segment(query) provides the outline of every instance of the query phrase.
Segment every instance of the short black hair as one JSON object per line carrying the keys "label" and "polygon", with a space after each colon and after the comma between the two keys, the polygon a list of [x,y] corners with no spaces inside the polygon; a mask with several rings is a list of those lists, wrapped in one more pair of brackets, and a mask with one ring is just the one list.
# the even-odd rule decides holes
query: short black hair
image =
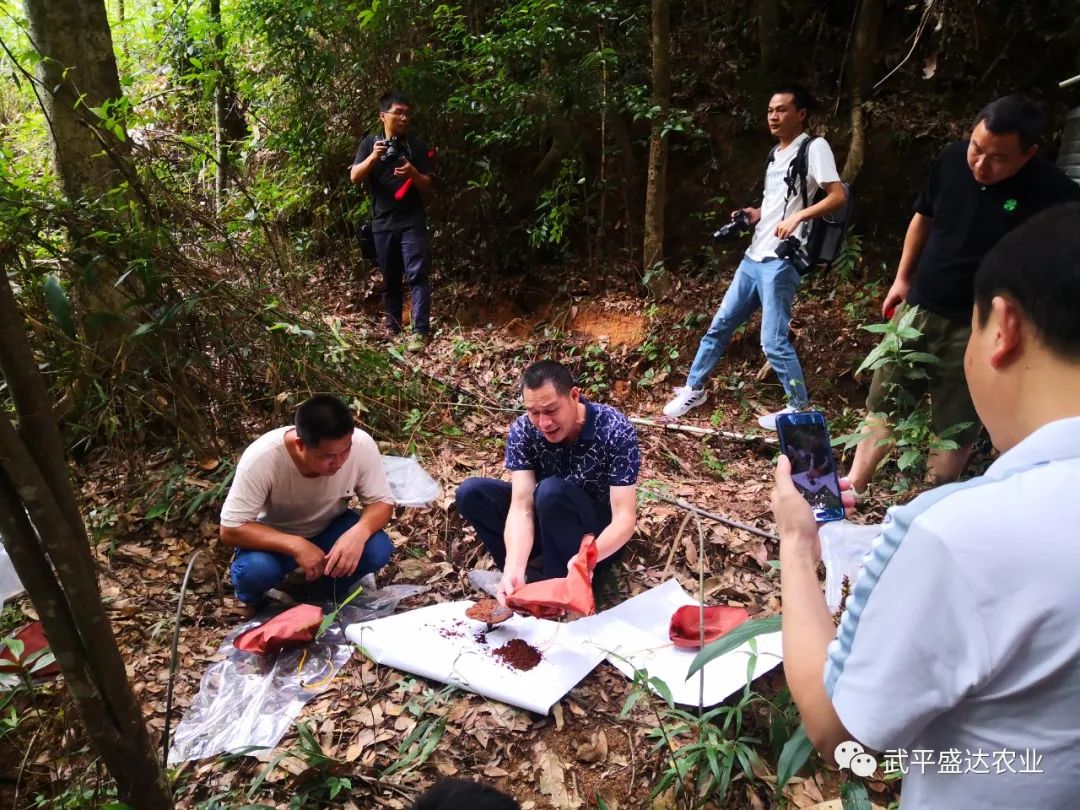
{"label": "short black hair", "polygon": [[565,365],[554,360],[546,359],[534,363],[527,367],[521,376],[521,389],[535,390],[550,382],[558,393],[563,396],[569,394],[575,383],[572,373]]}
{"label": "short black hair", "polygon": [[413,810],[520,810],[520,805],[514,798],[490,786],[464,780],[447,778],[439,781],[419,798],[413,806]]}
{"label": "short black hair", "polygon": [[407,106],[411,106],[409,99],[402,93],[394,89],[383,94],[379,99],[379,110],[384,113],[390,111],[395,104],[399,104]]}
{"label": "short black hair", "polygon": [[1075,313],[1080,294],[1080,203],[1067,203],[1041,212],[1002,238],[983,260],[975,278],[975,294],[978,322],[984,327],[990,314],[994,296],[1005,296],[1014,301],[1034,328],[1039,339],[1052,353],[1068,360],[1080,362],[1080,320]]}
{"label": "short black hair", "polygon": [[982,122],[992,134],[1001,135],[1015,132],[1018,136],[1021,147],[1025,151],[1035,144],[1048,125],[1048,117],[1036,103],[1021,95],[1009,95],[994,100],[981,109],[975,119],[973,127]]}
{"label": "short black hair", "polygon": [[307,399],[297,407],[294,422],[298,438],[308,447],[315,448],[325,439],[336,439],[351,434],[354,429],[353,416],[343,401],[335,396],[327,394],[318,394]]}
{"label": "short black hair", "polygon": [[796,110],[807,110],[808,112],[814,107],[814,100],[811,94],[807,88],[800,84],[794,83],[780,85],[773,91],[772,95],[792,94]]}

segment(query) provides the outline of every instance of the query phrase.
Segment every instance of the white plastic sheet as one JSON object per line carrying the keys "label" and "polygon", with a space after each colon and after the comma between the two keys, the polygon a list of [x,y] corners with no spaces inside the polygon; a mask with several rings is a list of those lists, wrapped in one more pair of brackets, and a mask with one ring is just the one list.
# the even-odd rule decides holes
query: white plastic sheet
{"label": "white plastic sheet", "polygon": [[834,613],[841,607],[843,579],[847,577],[852,588],[868,554],[882,534],[890,519],[887,515],[886,523],[860,525],[844,520],[825,523],[819,529],[822,557],[826,570],[825,594],[828,607]]}
{"label": "white plastic sheet", "polygon": [[24,592],[22,584],[12,564],[8,554],[2,544],[2,538],[0,538],[0,605],[12,598]]}
{"label": "white plastic sheet", "polygon": [[421,466],[415,456],[407,458],[383,455],[382,460],[384,469],[396,503],[401,506],[410,507],[428,507],[440,496],[440,486]]}
{"label": "white plastic sheet", "polygon": [[[543,715],[604,658],[604,651],[580,636],[579,622],[563,623],[516,615],[488,632],[486,624],[466,618],[465,611],[473,602],[460,601],[434,605],[374,621],[348,626],[345,635],[376,662],[460,688]],[[524,671],[513,669],[492,654],[495,649],[517,637],[542,652],[542,658],[534,668]],[[476,636],[486,632],[486,639],[480,641]]]}
{"label": "white plastic sheet", "polygon": [[[346,636],[377,662],[442,683],[450,684],[542,715],[605,658],[630,679],[637,668],[665,680],[678,704],[697,705],[699,686],[697,676],[687,681],[687,671],[697,651],[676,648],[667,636],[670,617],[679,606],[696,603],[673,579],[613,608],[590,617],[563,624],[517,615],[488,633],[483,645],[474,636],[487,628],[483,623],[466,619],[464,610],[473,603],[468,601],[439,604],[346,628]],[[752,643],[747,643],[705,666],[705,705],[715,705],[745,685]],[[490,655],[490,650],[514,638],[521,638],[542,651],[544,657],[534,669],[524,672],[512,670]],[[770,633],[755,638],[757,658],[752,677],[758,677],[781,662],[781,633]]]}
{"label": "white plastic sheet", "polygon": [[[577,621],[580,634],[609,653],[607,660],[629,678],[633,679],[635,670],[646,670],[650,677],[658,677],[668,685],[676,704],[697,705],[699,698],[699,676],[686,679],[689,667],[698,651],[675,647],[668,636],[670,617],[680,606],[697,604],[673,578],[600,614]],[[757,655],[751,678],[757,678],[782,662],[781,632],[761,635],[707,664],[704,669],[704,706],[716,705],[746,684],[751,654],[755,646]]]}

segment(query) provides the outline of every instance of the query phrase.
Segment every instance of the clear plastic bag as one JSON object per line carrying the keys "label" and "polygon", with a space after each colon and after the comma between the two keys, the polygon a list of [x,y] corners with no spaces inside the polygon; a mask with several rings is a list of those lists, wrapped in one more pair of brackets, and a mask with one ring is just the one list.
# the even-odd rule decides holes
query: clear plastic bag
{"label": "clear plastic bag", "polygon": [[819,528],[822,556],[826,569],[825,593],[827,605],[832,612],[839,610],[842,599],[843,579],[847,577],[850,585],[853,586],[867,556],[891,519],[887,515],[885,523],[861,525],[844,520],[825,523]]}
{"label": "clear plastic bag", "polygon": [[396,503],[401,506],[410,507],[428,507],[440,496],[440,486],[421,466],[415,456],[407,458],[383,455],[382,458],[384,469]]}
{"label": "clear plastic bag", "polygon": [[23,593],[24,589],[6,550],[2,544],[2,538],[0,538],[0,605],[13,597]]}
{"label": "clear plastic bag", "polygon": [[[373,576],[361,580],[365,590],[341,610],[337,619],[322,636],[304,645],[283,650],[275,657],[265,657],[235,649],[232,642],[239,634],[260,624],[288,606],[279,606],[230,631],[218,653],[224,659],[211,664],[203,676],[199,690],[175,730],[168,758],[170,766],[189,760],[216,756],[223,753],[252,752],[276,747],[306,703],[329,687],[338,671],[348,662],[355,646],[344,636],[343,628],[353,623],[389,615],[403,599],[430,589],[424,585],[392,585],[376,590]],[[336,606],[328,603],[322,606],[328,615]]]}

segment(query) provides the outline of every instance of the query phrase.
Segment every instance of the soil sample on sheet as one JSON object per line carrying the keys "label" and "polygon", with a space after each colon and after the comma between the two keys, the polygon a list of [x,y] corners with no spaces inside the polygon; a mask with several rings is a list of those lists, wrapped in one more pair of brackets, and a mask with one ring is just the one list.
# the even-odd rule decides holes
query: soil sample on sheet
{"label": "soil sample on sheet", "polygon": [[542,659],[542,653],[534,647],[521,639],[513,639],[492,652],[492,654],[500,659],[511,668],[521,671],[528,671],[538,665]]}
{"label": "soil sample on sheet", "polygon": [[493,599],[484,599],[471,606],[465,611],[465,615],[471,619],[484,622],[488,624],[493,624],[501,622],[511,617],[512,613],[510,609],[499,604],[497,600]]}

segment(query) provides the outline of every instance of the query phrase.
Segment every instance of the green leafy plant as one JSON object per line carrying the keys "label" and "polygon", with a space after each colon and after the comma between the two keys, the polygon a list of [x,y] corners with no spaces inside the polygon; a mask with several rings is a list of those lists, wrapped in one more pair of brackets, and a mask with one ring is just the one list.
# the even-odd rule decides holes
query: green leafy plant
{"label": "green leafy plant", "polygon": [[[916,399],[902,382],[886,383],[885,410],[869,416],[889,424],[892,430],[892,439],[898,452],[897,466],[902,473],[920,462],[929,451],[944,451],[957,449],[959,445],[953,437],[969,427],[971,423],[961,423],[950,427],[938,434],[932,430],[930,409],[924,400]],[[911,341],[918,339],[923,334],[914,324],[919,311],[916,306],[905,310],[901,316],[883,324],[868,324],[860,328],[883,337],[857,369],[856,374],[890,366],[905,380],[913,382],[926,380],[928,376],[927,367],[939,364],[940,360],[935,355],[907,348]],[[862,430],[868,423],[864,419],[858,431],[834,438],[833,445],[849,450],[863,439]]]}
{"label": "green leafy plant", "polygon": [[447,719],[446,705],[458,690],[451,685],[437,691],[427,687],[422,690],[420,699],[410,699],[404,709],[418,719],[416,724],[397,747],[397,754],[393,762],[381,772],[380,777],[385,778],[393,774],[410,771],[422,766],[436,749],[446,731]]}

